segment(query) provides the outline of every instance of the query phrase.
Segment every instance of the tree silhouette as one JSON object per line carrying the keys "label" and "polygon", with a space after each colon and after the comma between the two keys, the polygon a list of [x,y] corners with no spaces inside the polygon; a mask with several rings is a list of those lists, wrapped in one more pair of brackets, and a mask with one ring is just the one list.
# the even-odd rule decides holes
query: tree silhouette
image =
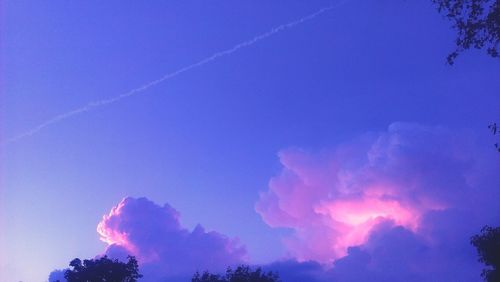
{"label": "tree silhouette", "polygon": [[241,265],[236,268],[236,270],[232,270],[231,268],[228,268],[225,275],[213,274],[206,271],[202,274],[198,272],[195,273],[191,281],[194,282],[280,282],[278,274],[273,272],[264,272],[260,267],[254,270],[250,269],[250,267],[245,265]]}
{"label": "tree silhouette", "polygon": [[455,41],[456,45],[456,49],[448,55],[447,60],[450,65],[452,65],[459,53],[471,48],[481,49],[485,47],[487,52],[491,57],[499,58],[498,46],[500,41],[500,0],[432,0],[438,7],[439,12],[443,13],[452,23],[454,28],[457,32],[457,37]]}
{"label": "tree silhouette", "polygon": [[479,257],[479,261],[485,264],[488,268],[483,269],[481,276],[483,277],[485,281],[492,282],[496,282],[500,281],[500,227],[495,228],[488,226],[484,226],[482,229],[480,234],[476,235],[471,238],[471,244],[476,247]]}
{"label": "tree silhouette", "polygon": [[73,260],[69,264],[71,268],[65,271],[64,277],[66,278],[68,282],[135,282],[143,275],[139,274],[138,263],[134,256],[128,256],[128,263],[121,262],[117,260],[112,260],[105,256],[102,257],[98,259],[83,260],[83,262],[77,258]]}
{"label": "tree silhouette", "polygon": [[[488,127],[492,133],[493,135],[497,135],[498,133],[500,136],[500,129],[499,131],[496,123],[493,123],[488,126]],[[494,145],[497,151],[500,152],[500,145],[497,141]]]}

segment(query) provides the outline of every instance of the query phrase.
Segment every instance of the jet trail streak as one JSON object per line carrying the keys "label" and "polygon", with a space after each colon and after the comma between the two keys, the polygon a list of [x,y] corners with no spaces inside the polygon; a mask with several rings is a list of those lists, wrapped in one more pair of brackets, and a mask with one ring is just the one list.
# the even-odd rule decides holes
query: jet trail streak
{"label": "jet trail streak", "polygon": [[92,110],[96,108],[115,103],[125,98],[137,95],[154,86],[188,71],[202,66],[225,56],[231,55],[239,50],[250,46],[258,42],[274,35],[280,32],[294,27],[317,17],[326,12],[336,8],[345,3],[345,1],[333,5],[325,7],[313,13],[291,22],[275,27],[268,31],[236,45],[231,48],[218,52],[197,62],[167,74],[159,78],[127,92],[113,97],[96,101],[90,102],[86,105],[76,109],[63,113],[52,118],[25,132],[6,140],[5,144],[12,143],[26,137],[31,136],[37,133],[41,130],[51,125],[59,122],[76,115]]}

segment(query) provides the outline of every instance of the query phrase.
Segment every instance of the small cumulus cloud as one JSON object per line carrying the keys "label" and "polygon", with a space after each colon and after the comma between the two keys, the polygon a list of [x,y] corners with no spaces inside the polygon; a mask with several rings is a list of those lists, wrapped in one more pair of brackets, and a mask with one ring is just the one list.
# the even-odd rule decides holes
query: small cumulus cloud
{"label": "small cumulus cloud", "polygon": [[207,232],[201,225],[196,226],[192,232],[181,226],[179,219],[180,215],[176,210],[167,204],[160,206],[145,198],[128,198],[124,199],[107,214],[98,225],[97,230],[102,240],[108,244],[105,254],[109,256],[122,259],[129,254],[137,257],[146,281],[151,281],[165,277],[170,277],[187,275],[188,278],[197,270],[222,270],[229,265],[233,265],[244,261],[246,257],[246,249],[236,240],[214,231]]}

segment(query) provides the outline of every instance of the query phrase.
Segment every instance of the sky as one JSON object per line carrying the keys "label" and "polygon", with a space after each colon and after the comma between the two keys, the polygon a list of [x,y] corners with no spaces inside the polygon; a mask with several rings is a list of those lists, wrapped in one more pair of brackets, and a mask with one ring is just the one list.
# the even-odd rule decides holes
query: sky
{"label": "sky", "polygon": [[[347,1],[199,1],[23,1],[1,2],[0,155],[0,281],[47,281],[53,270],[66,268],[70,260],[107,254],[121,259],[129,253],[137,256],[147,281],[186,281],[194,271],[206,269],[217,271],[230,264],[247,263],[278,271],[285,281],[376,281],[424,281],[460,279],[479,281],[481,267],[468,240],[485,224],[499,225],[499,156],[492,145],[499,141],[486,129],[488,124],[499,119],[500,62],[475,49],[461,54],[453,66],[446,65],[446,57],[454,48],[454,32],[430,1],[353,0]],[[108,104],[110,100],[151,83],[155,84]],[[98,100],[102,105],[71,114]]]}

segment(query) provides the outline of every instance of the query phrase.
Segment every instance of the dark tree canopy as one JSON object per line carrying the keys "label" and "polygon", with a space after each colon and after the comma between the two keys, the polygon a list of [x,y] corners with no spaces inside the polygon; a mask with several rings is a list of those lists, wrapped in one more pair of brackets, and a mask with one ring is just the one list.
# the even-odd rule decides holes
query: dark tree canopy
{"label": "dark tree canopy", "polygon": [[64,276],[68,282],[135,282],[139,278],[143,276],[139,274],[138,264],[136,258],[129,255],[127,263],[121,262],[117,260],[111,260],[106,256],[96,259],[84,260],[83,262],[77,258],[70,262],[70,269],[66,270]]}
{"label": "dark tree canopy", "polygon": [[236,270],[233,270],[229,267],[225,275],[213,274],[206,271],[202,274],[198,272],[194,275],[191,281],[194,282],[280,282],[279,276],[273,272],[265,272],[260,268],[253,270],[248,266],[243,265],[236,267]]}
{"label": "dark tree canopy", "polygon": [[455,51],[448,55],[447,60],[449,64],[453,64],[460,52],[472,48],[481,49],[486,48],[487,53],[491,56],[497,58],[499,57],[498,49],[500,40],[500,0],[431,0],[438,5],[439,12],[443,13],[452,23],[454,28],[457,32],[456,45]]}
{"label": "dark tree canopy", "polygon": [[479,261],[483,263],[487,266],[482,272],[481,276],[483,277],[485,281],[492,282],[496,282],[500,281],[500,227],[492,228],[494,227],[486,226],[482,228],[482,229],[480,234],[476,235],[471,238],[471,244],[476,247],[479,257]]}

